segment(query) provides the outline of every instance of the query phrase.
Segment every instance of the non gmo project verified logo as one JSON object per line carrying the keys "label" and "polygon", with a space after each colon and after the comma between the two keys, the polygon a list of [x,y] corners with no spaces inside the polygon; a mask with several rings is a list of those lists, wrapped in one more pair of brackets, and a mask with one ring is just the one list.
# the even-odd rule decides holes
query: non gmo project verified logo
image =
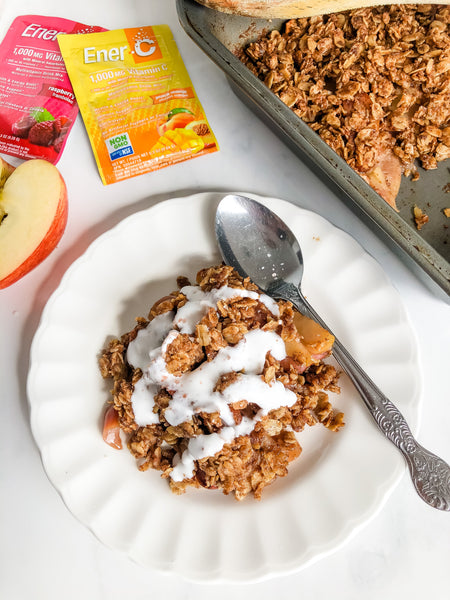
{"label": "non gmo project verified logo", "polygon": [[129,137],[127,133],[122,133],[124,134],[119,134],[106,140],[106,143],[110,157],[111,161],[130,155],[134,153]]}

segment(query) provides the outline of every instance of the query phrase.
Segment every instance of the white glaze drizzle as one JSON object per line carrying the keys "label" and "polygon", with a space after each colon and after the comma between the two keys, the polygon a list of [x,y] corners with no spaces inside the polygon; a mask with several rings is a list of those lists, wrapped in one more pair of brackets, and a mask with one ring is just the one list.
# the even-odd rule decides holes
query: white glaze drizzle
{"label": "white glaze drizzle", "polygon": [[[187,449],[175,464],[171,476],[174,481],[181,481],[192,476],[195,468],[195,460],[213,455],[238,436],[250,433],[258,421],[272,409],[294,404],[297,398],[295,394],[276,381],[265,383],[261,376],[267,352],[280,361],[286,356],[284,341],[276,332],[257,329],[249,331],[238,344],[220,349],[214,359],[178,377],[168,372],[164,358],[167,347],[181,333],[194,334],[196,325],[211,307],[216,308],[218,301],[236,297],[250,297],[260,300],[274,316],[279,316],[278,306],[274,300],[266,295],[246,290],[224,287],[204,293],[198,286],[186,286],[180,291],[186,295],[188,302],[175,313],[165,313],[154,318],[145,329],[140,330],[134,341],[130,343],[127,352],[127,361],[134,367],[141,367],[144,376],[137,382],[131,399],[136,423],[141,426],[159,422],[158,415],[153,412],[155,395],[160,388],[166,389],[173,395],[164,417],[173,426],[190,420],[199,412],[218,412],[225,425],[218,433],[200,435],[190,440]],[[240,400],[256,404],[261,408],[253,419],[243,418],[240,424],[236,425],[229,405]],[[237,380],[220,392],[215,392],[214,388],[220,376],[232,372],[240,373]]]}
{"label": "white glaze drizzle", "polygon": [[216,308],[218,301],[223,300],[227,300],[235,297],[246,298],[250,298],[258,300],[275,316],[279,316],[279,309],[275,300],[265,294],[261,294],[251,290],[239,289],[224,286],[220,288],[215,288],[208,292],[204,292],[199,286],[185,286],[180,291],[187,297],[188,301],[184,306],[180,307],[174,320],[174,324],[181,332],[190,334],[194,333],[196,325],[207,312],[211,308]]}

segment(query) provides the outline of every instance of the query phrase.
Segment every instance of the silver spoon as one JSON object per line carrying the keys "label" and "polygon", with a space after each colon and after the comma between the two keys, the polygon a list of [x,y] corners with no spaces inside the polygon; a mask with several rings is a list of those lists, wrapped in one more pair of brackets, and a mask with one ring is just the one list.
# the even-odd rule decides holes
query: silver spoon
{"label": "silver spoon", "polygon": [[[328,327],[302,295],[300,286],[303,273],[303,259],[300,245],[292,232],[282,220],[265,206],[251,199],[237,195],[228,195],[221,200],[217,208],[215,226],[217,241],[225,263],[233,267],[244,277],[249,277],[268,295],[290,301],[302,313],[312,318],[329,331]],[[381,430],[390,441],[395,444],[404,456],[414,485],[420,497],[434,508],[450,511],[450,467],[446,462],[421,446],[414,438],[402,414],[374,383],[335,336],[333,355],[351,380],[364,401],[367,408]]]}

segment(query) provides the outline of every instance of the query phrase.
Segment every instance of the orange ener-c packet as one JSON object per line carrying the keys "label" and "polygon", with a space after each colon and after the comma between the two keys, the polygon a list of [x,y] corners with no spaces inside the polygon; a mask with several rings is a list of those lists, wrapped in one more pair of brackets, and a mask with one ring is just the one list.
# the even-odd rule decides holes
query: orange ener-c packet
{"label": "orange ener-c packet", "polygon": [[116,30],[84,35],[59,35],[58,41],[90,140],[103,184],[109,184],[219,150],[217,141],[211,129],[168,26],[160,25]]}

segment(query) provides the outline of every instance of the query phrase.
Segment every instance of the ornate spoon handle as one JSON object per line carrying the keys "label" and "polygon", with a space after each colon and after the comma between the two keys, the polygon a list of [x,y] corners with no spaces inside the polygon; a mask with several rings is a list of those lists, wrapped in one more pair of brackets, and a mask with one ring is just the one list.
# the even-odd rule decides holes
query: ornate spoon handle
{"label": "ornate spoon handle", "polygon": [[[385,436],[399,449],[405,458],[414,485],[419,496],[432,507],[443,510],[450,511],[450,466],[443,460],[424,448],[415,440],[403,415],[375,384],[336,337],[332,354],[351,380],[360,394],[370,413]],[[290,283],[277,282],[267,291],[270,295],[288,300],[304,314],[312,318],[328,330],[330,329],[304,298],[296,286]]]}

